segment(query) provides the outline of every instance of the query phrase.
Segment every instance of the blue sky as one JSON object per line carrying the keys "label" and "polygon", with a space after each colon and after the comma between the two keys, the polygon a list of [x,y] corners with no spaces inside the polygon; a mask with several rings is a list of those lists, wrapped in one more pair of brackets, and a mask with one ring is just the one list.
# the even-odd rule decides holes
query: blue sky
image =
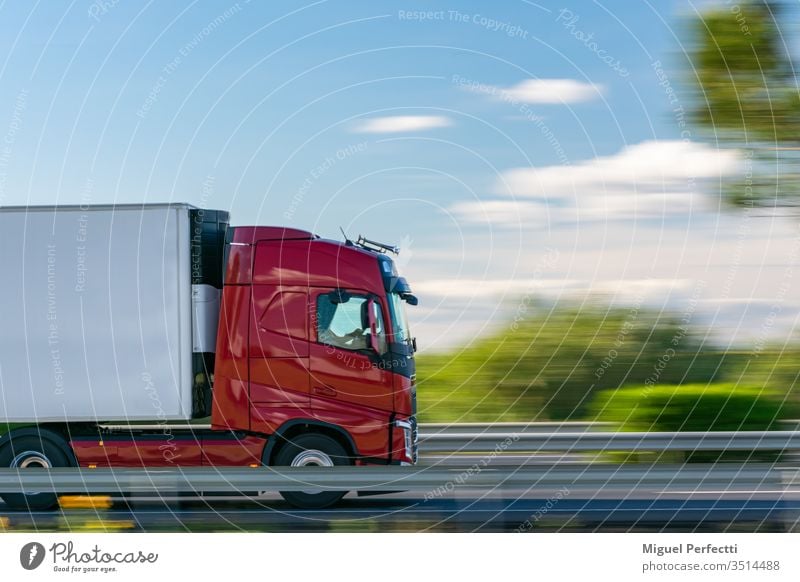
{"label": "blue sky", "polygon": [[[681,311],[697,299],[705,320],[746,342],[765,333],[780,338],[795,329],[797,291],[786,293],[786,268],[796,264],[796,222],[717,211],[714,185],[721,176],[745,172],[746,162],[706,145],[678,111],[691,103],[684,70],[685,17],[695,10],[690,2],[412,2],[151,2],[70,1],[0,3],[0,130],[6,147],[0,159],[0,205],[94,202],[186,201],[207,207],[230,209],[235,224],[284,224],[336,238],[339,228],[407,246],[400,259],[409,278],[420,290],[422,303],[411,315],[423,348],[445,348],[474,338],[508,315],[520,293],[540,293],[557,298],[592,296],[625,303],[642,296],[655,306]],[[777,323],[764,324],[779,300]]]}

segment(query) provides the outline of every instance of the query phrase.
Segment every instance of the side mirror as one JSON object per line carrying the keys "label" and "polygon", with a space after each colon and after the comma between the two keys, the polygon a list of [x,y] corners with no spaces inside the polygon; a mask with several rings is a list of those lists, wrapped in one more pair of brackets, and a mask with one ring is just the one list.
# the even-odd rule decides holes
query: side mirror
{"label": "side mirror", "polygon": [[404,294],[400,297],[405,300],[409,305],[414,306],[418,305],[418,299],[415,295],[408,293],[409,294]]}
{"label": "side mirror", "polygon": [[373,299],[369,299],[367,306],[369,330],[369,343],[371,348],[376,354],[380,354],[380,348],[377,333],[377,322],[375,316],[375,303]]}
{"label": "side mirror", "polygon": [[347,303],[351,297],[347,291],[343,289],[336,289],[327,294],[332,304]]}

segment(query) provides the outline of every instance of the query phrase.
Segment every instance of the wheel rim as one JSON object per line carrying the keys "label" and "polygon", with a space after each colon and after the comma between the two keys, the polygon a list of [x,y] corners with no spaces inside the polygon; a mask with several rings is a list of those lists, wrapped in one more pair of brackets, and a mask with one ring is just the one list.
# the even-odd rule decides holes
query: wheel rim
{"label": "wheel rim", "polygon": [[[333,467],[334,463],[330,456],[326,453],[319,450],[309,449],[301,452],[293,459],[290,465],[291,467],[316,466]],[[321,489],[309,489],[300,491],[305,494],[314,495],[324,491]]]}
{"label": "wheel rim", "polygon": [[[34,468],[43,468],[45,469],[52,468],[52,464],[45,454],[38,451],[25,451],[15,456],[10,463],[10,468],[17,468],[21,469]],[[23,495],[35,495],[42,492],[37,491],[24,491]]]}
{"label": "wheel rim", "polygon": [[333,467],[334,465],[333,461],[329,455],[319,450],[305,450],[300,453],[292,460],[291,465],[293,467],[310,466],[318,466]]}

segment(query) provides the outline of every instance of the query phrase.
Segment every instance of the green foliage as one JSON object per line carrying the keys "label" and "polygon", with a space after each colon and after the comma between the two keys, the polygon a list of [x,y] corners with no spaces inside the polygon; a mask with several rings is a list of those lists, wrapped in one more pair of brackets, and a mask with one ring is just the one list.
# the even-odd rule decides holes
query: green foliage
{"label": "green foliage", "polygon": [[741,206],[755,206],[794,205],[800,195],[800,157],[798,153],[798,138],[800,127],[800,100],[788,46],[795,40],[789,35],[790,27],[778,25],[786,20],[787,12],[780,2],[768,0],[744,0],[736,4],[736,10],[727,5],[702,11],[691,23],[692,39],[688,55],[690,64],[686,74],[694,88],[692,117],[705,131],[707,138],[714,143],[736,148],[746,152],[741,175],[727,180],[723,187],[728,202]]}
{"label": "green foliage", "polygon": [[700,92],[694,115],[700,122],[718,131],[728,132],[723,138],[776,141],[797,139],[799,105],[790,62],[777,23],[781,10],[775,2],[746,1],[739,3],[741,13],[735,14],[727,7],[701,13],[694,23],[696,42],[691,58]]}
{"label": "green foliage", "polygon": [[[581,420],[597,418],[602,402],[611,403],[603,419],[619,423],[627,430],[733,430],[770,428],[775,418],[800,417],[800,346],[796,341],[778,345],[764,344],[754,351],[726,350],[700,341],[700,334],[678,316],[640,308],[616,308],[536,305],[517,311],[522,314],[493,334],[447,353],[419,355],[417,363],[419,418],[424,422],[475,422]],[[640,403],[645,409],[623,423],[624,419],[646,388],[650,396]],[[667,394],[672,404],[666,408],[652,408],[662,405]],[[750,401],[758,406],[745,416]]]}
{"label": "green foliage", "polygon": [[[591,417],[595,420],[614,423],[620,430],[633,431],[713,431],[770,430],[776,428],[778,421],[788,417],[790,409],[780,394],[760,386],[747,386],[730,383],[708,384],[638,386],[605,391],[597,395],[591,406]],[[722,460],[775,460],[777,453],[755,453],[748,451],[702,451],[682,455],[662,454],[656,455],[657,460],[685,460],[689,462],[714,462]],[[632,455],[638,459],[652,460],[653,454],[638,454]],[[627,460],[631,460],[631,455],[626,455]]]}
{"label": "green foliage", "polygon": [[780,344],[764,344],[760,349],[747,352],[741,352],[734,354],[739,361],[731,371],[731,377],[736,378],[739,383],[755,386],[761,386],[784,399],[794,418],[800,417],[800,344],[796,341],[790,341]]}
{"label": "green foliage", "polygon": [[639,431],[707,431],[772,430],[788,409],[779,395],[760,386],[743,386],[730,383],[639,386],[603,391],[592,403],[590,417],[599,421],[612,422],[622,430]]}
{"label": "green foliage", "polygon": [[724,353],[704,349],[694,333],[678,317],[644,309],[611,308],[576,306],[553,309],[539,306],[491,336],[477,341],[470,346],[444,354],[422,355],[418,358],[418,391],[420,418],[427,422],[582,420],[595,392],[629,384],[697,382],[712,382],[726,369]]}

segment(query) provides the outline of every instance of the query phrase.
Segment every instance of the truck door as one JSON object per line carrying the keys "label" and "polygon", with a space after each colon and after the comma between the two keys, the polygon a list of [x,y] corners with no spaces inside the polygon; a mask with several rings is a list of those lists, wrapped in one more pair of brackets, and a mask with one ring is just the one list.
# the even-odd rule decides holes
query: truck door
{"label": "truck door", "polygon": [[268,403],[279,406],[308,409],[309,393],[308,306],[308,293],[305,287],[253,284],[252,289],[253,294],[250,337],[250,398],[253,403]]}
{"label": "truck door", "polygon": [[380,363],[378,355],[371,346],[370,338],[369,311],[372,308],[378,349],[385,353],[387,345],[385,323],[386,319],[379,299],[357,291],[350,292],[328,288],[316,288],[311,290],[309,310],[311,314],[310,370],[311,400],[312,409],[323,405],[327,407],[333,402],[345,403],[389,412],[393,411],[393,377]]}

